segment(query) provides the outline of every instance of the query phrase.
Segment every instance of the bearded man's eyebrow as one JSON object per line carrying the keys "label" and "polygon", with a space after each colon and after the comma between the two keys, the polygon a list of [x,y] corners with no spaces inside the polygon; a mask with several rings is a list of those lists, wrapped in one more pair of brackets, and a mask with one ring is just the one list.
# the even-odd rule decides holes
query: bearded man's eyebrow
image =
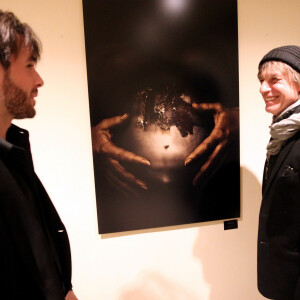
{"label": "bearded man's eyebrow", "polygon": [[28,61],[32,61],[36,63],[37,61],[38,60],[36,55],[32,54],[28,59]]}

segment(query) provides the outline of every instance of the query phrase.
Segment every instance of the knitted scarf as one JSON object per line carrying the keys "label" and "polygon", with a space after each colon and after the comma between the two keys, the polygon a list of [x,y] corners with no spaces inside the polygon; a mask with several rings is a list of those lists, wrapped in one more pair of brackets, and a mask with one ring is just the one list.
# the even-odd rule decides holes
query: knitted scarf
{"label": "knitted scarf", "polygon": [[290,106],[277,117],[273,117],[273,121],[270,127],[270,131],[271,139],[267,146],[267,158],[269,159],[271,155],[277,155],[281,149],[284,145],[286,141],[296,134],[300,129],[300,98],[295,103]]}

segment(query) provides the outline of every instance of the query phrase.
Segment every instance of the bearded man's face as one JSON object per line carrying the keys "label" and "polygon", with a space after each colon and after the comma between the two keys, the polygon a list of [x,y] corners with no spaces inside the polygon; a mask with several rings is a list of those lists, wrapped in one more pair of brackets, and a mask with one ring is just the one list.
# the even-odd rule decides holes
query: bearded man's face
{"label": "bearded man's face", "polygon": [[2,94],[4,102],[4,107],[8,116],[12,119],[17,119],[30,118],[34,117],[36,113],[34,107],[36,102],[35,98],[38,94],[38,88],[45,84],[35,68],[36,64],[36,57],[32,54],[32,50],[27,47],[22,47],[16,56],[12,56],[10,65],[8,69],[4,70],[2,86]]}
{"label": "bearded man's face", "polygon": [[30,96],[23,90],[16,85],[10,78],[9,74],[6,73],[4,78],[3,87],[5,103],[5,106],[8,112],[8,113],[12,115],[14,119],[33,118],[36,113],[34,105],[30,100]]}

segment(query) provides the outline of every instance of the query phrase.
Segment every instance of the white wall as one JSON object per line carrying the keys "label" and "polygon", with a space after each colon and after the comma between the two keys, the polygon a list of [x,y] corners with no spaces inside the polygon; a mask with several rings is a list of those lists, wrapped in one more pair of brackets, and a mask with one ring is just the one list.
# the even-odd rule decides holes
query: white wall
{"label": "white wall", "polygon": [[262,56],[270,49],[283,44],[300,44],[300,0],[238,0],[239,21],[240,91],[241,126],[242,217],[239,221],[239,229],[224,231],[222,222],[215,222],[100,236],[97,232],[96,205],[93,179],[85,56],[82,5],[80,0],[1,0],[1,9],[12,10],[21,20],[29,23],[43,40],[44,52],[38,68],[46,84],[40,91],[37,103],[37,117],[33,120],[27,120],[17,123],[30,130],[33,154],[36,169],[54,202],[69,232],[73,258],[73,281],[75,293],[82,300],[229,300],[242,300],[264,299],[258,293],[256,287],[256,241],[258,212],[260,201],[261,177],[265,154],[265,146],[268,139],[268,125],[271,117],[265,113],[263,103],[258,92],[257,65]]}

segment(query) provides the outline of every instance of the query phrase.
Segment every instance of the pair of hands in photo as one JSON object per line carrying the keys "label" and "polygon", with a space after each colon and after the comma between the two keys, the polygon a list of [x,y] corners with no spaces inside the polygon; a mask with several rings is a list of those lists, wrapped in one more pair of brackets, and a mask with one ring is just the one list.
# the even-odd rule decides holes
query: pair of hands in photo
{"label": "pair of hands in photo", "polygon": [[[193,103],[193,108],[200,112],[204,111],[212,114],[214,121],[214,127],[209,136],[196,147],[185,159],[184,164],[188,165],[195,161],[201,157],[209,157],[201,166],[193,180],[193,185],[197,185],[203,178],[210,178],[213,173],[217,170],[224,155],[228,154],[231,142],[238,138],[239,126],[239,112],[238,108],[234,108],[230,109],[225,107],[219,103],[203,103],[199,104]],[[151,166],[147,158],[143,157],[119,147],[112,142],[111,128],[122,125],[128,118],[129,114],[105,119],[92,128],[92,139],[93,151],[101,155],[103,158],[106,177],[113,186],[124,193],[136,194],[137,191],[147,189],[147,184],[124,168],[120,162],[124,161],[147,166]]]}

